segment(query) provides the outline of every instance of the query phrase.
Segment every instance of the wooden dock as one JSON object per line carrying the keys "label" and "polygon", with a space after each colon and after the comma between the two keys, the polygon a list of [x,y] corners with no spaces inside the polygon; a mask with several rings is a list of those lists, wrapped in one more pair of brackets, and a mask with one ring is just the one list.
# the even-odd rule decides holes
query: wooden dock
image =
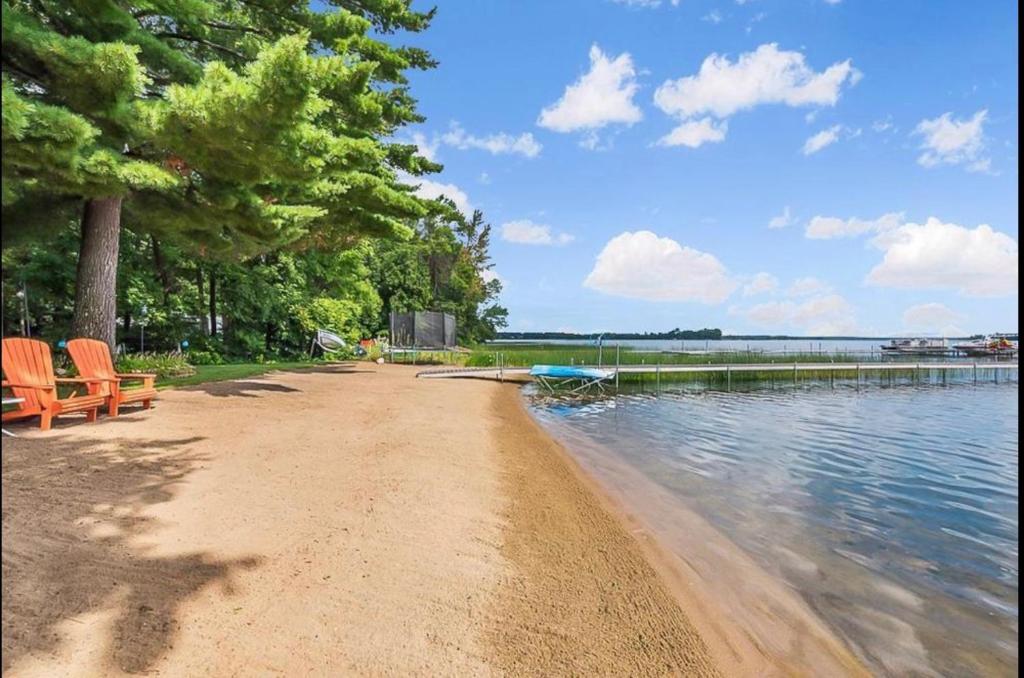
{"label": "wooden dock", "polygon": [[[892,373],[896,372],[957,374],[970,373],[976,381],[979,371],[992,370],[1004,372],[1018,370],[1018,362],[980,361],[976,362],[960,361],[956,362],[860,362],[856,363],[804,362],[681,364],[652,364],[602,365],[603,369],[609,370],[615,375],[648,374],[652,375],[671,374],[724,374],[728,376],[748,372],[770,372],[797,377],[811,373],[818,375],[825,373],[855,373],[859,375]],[[529,378],[530,367],[500,367],[445,367],[426,369],[416,375],[420,378],[472,378],[496,380],[520,380]]]}

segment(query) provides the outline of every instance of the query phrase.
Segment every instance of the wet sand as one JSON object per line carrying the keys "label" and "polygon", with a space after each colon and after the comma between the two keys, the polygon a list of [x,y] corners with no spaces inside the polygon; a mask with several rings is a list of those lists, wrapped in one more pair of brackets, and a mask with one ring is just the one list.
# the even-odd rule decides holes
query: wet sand
{"label": "wet sand", "polygon": [[413,368],[359,365],[290,372],[163,393],[157,407],[88,425],[68,416],[47,434],[19,425],[3,445],[3,671],[17,676],[75,676],[143,673],[166,675],[665,675],[719,675],[711,650],[629,533],[584,484],[522,407],[515,386],[483,382],[415,380]]}
{"label": "wet sand", "polygon": [[764,570],[744,551],[684,503],[680,499],[603,446],[579,432],[550,421],[557,438],[571,448],[572,462],[580,468],[580,477],[625,524],[706,641],[720,670],[727,675],[871,676],[863,663],[784,580]]}

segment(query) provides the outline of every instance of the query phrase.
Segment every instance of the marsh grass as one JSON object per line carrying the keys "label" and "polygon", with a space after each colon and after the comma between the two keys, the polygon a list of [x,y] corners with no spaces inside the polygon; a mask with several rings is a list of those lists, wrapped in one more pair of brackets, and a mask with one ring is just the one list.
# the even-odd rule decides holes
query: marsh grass
{"label": "marsh grass", "polygon": [[[496,360],[502,360],[505,367],[530,366],[535,364],[584,365],[595,366],[599,364],[606,366],[614,366],[616,362],[616,345],[606,345],[600,350],[596,346],[536,344],[509,344],[492,343],[474,347],[466,366],[493,366]],[[714,364],[731,363],[852,362],[866,362],[863,355],[810,352],[796,352],[784,355],[763,353],[758,351],[737,351],[706,353],[688,353],[642,350],[623,346],[618,349],[618,363],[624,365],[647,364]]]}
{"label": "marsh grass", "polygon": [[927,370],[927,362],[920,362],[921,368],[910,367],[882,373],[866,370],[859,374],[856,369],[831,371],[807,369],[806,365],[815,363],[828,364],[832,363],[867,364],[883,360],[880,354],[869,357],[863,354],[800,352],[782,355],[755,351],[696,353],[663,352],[620,347],[616,358],[616,346],[606,344],[600,352],[596,346],[552,344],[491,343],[475,347],[463,364],[470,367],[528,367],[539,364],[615,367],[617,359],[619,365],[710,365],[760,363],[784,365],[800,364],[801,368],[795,375],[785,370],[742,372],[619,374],[619,383],[637,385],[646,390],[649,385],[690,383],[725,388],[746,384],[775,385],[779,386],[814,382],[829,384],[848,383],[870,385],[887,385],[925,383],[946,383],[953,380],[969,380],[968,375],[955,375],[944,378],[940,372]]}

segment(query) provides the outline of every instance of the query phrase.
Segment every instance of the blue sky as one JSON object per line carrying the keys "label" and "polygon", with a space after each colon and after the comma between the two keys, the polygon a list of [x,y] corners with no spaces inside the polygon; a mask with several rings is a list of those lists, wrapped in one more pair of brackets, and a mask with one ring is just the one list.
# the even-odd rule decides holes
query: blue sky
{"label": "blue sky", "polygon": [[428,121],[403,134],[446,167],[421,185],[424,195],[443,193],[483,212],[495,230],[493,256],[513,330],[657,330],[711,326],[742,333],[835,334],[946,333],[1003,331],[1017,329],[1018,167],[1017,11],[1015,3],[725,0],[560,0],[556,2],[440,2],[433,27],[413,40],[441,61],[438,69],[413,76],[413,90]]}

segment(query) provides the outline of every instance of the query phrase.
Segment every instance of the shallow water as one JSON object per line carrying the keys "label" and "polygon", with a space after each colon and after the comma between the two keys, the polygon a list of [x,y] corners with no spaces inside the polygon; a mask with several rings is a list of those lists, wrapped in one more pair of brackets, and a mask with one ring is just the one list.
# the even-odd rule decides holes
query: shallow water
{"label": "shallow water", "polygon": [[822,385],[726,392],[692,388],[651,394],[634,392],[586,400],[532,399],[532,409],[542,423],[598,444],[675,495],[795,590],[876,672],[897,675],[1016,675],[1018,626],[1018,384],[1001,383],[830,389]]}

